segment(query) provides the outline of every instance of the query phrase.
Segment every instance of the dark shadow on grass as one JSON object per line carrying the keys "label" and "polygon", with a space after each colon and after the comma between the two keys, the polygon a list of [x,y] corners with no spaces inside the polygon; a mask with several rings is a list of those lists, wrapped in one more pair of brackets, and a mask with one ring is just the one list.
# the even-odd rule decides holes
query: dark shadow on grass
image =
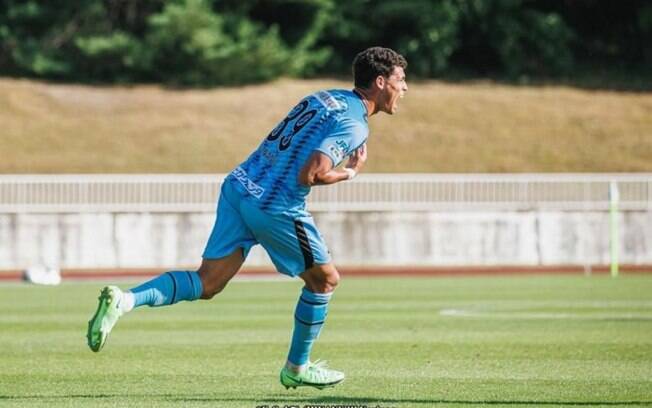
{"label": "dark shadow on grass", "polygon": [[254,405],[272,405],[317,404],[354,404],[372,406],[378,404],[422,404],[429,406],[441,404],[458,405],[520,405],[547,406],[551,405],[592,406],[598,405],[609,406],[652,406],[652,401],[562,401],[516,400],[469,400],[417,398],[358,398],[342,396],[304,397],[279,394],[270,399],[263,399],[243,397],[228,397],[196,396],[192,395],[182,396],[175,394],[72,394],[68,395],[0,395],[0,401],[69,400],[80,399],[84,400],[97,399],[111,399],[148,398],[153,400],[160,399],[182,403],[187,402],[250,402]]}

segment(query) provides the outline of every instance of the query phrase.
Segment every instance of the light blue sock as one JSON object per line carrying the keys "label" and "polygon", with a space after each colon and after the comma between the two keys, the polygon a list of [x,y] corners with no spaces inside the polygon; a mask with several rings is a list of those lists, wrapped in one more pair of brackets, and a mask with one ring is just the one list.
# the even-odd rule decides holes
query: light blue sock
{"label": "light blue sock", "polygon": [[183,300],[192,301],[198,299],[201,295],[203,290],[201,280],[197,272],[183,271],[173,271],[165,273],[130,290],[134,296],[134,307],[145,305],[154,306],[161,306],[173,304]]}
{"label": "light blue sock", "polygon": [[288,359],[293,365],[302,365],[308,362],[311,350],[314,342],[318,337],[328,312],[328,303],[331,297],[332,293],[313,293],[304,287],[296,307],[295,314],[295,322],[293,335],[290,349]]}

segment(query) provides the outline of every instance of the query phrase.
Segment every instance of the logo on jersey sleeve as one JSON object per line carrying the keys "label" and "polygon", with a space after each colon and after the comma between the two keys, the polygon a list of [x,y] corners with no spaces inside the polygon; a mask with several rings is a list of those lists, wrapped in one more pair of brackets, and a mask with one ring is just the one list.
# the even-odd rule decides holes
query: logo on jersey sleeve
{"label": "logo on jersey sleeve", "polygon": [[337,162],[341,161],[343,157],[342,152],[334,145],[330,145],[329,144],[328,149],[333,157],[334,158],[335,158]]}
{"label": "logo on jersey sleeve", "polygon": [[335,144],[331,144],[327,147],[329,151],[332,155],[338,162],[342,160],[346,155],[350,146],[343,140],[339,140],[334,143]]}
{"label": "logo on jersey sleeve", "polygon": [[341,108],[341,104],[329,93],[326,91],[320,91],[315,94],[316,99],[328,110],[336,110]]}
{"label": "logo on jersey sleeve", "polygon": [[339,140],[337,141],[336,142],[337,146],[339,147],[344,155],[349,151],[349,144],[348,144],[343,140]]}

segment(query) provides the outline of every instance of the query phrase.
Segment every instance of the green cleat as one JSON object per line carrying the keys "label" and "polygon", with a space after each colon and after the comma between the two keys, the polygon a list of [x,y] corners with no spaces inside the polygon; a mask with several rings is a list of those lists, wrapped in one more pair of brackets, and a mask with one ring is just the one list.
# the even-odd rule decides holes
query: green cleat
{"label": "green cleat", "polygon": [[108,286],[103,288],[99,297],[99,302],[97,310],[92,318],[88,323],[87,339],[88,345],[92,351],[99,352],[105,344],[109,334],[118,320],[124,314],[120,306],[123,294],[121,290],[114,286]]}
{"label": "green cleat", "polygon": [[321,389],[333,387],[343,381],[345,377],[344,373],[327,368],[325,361],[317,361],[313,363],[309,362],[306,368],[299,374],[293,372],[286,367],[283,368],[280,373],[280,382],[286,389],[306,386]]}

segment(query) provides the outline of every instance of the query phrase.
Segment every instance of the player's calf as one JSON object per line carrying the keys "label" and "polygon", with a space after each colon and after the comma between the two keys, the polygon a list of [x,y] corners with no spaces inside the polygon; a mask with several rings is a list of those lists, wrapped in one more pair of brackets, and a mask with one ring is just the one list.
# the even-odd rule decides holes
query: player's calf
{"label": "player's calf", "polygon": [[238,248],[228,256],[218,259],[204,259],[197,273],[201,279],[202,287],[201,299],[210,299],[222,291],[239,270],[244,260],[242,248]]}
{"label": "player's calf", "polygon": [[110,333],[121,316],[135,307],[147,305],[152,307],[170,305],[183,300],[190,301],[198,299],[202,292],[202,284],[197,272],[185,271],[174,271],[165,273],[130,290],[125,292],[114,286],[106,286],[101,292],[96,312],[88,323],[87,338],[88,344],[92,351],[99,352],[104,346]]}

